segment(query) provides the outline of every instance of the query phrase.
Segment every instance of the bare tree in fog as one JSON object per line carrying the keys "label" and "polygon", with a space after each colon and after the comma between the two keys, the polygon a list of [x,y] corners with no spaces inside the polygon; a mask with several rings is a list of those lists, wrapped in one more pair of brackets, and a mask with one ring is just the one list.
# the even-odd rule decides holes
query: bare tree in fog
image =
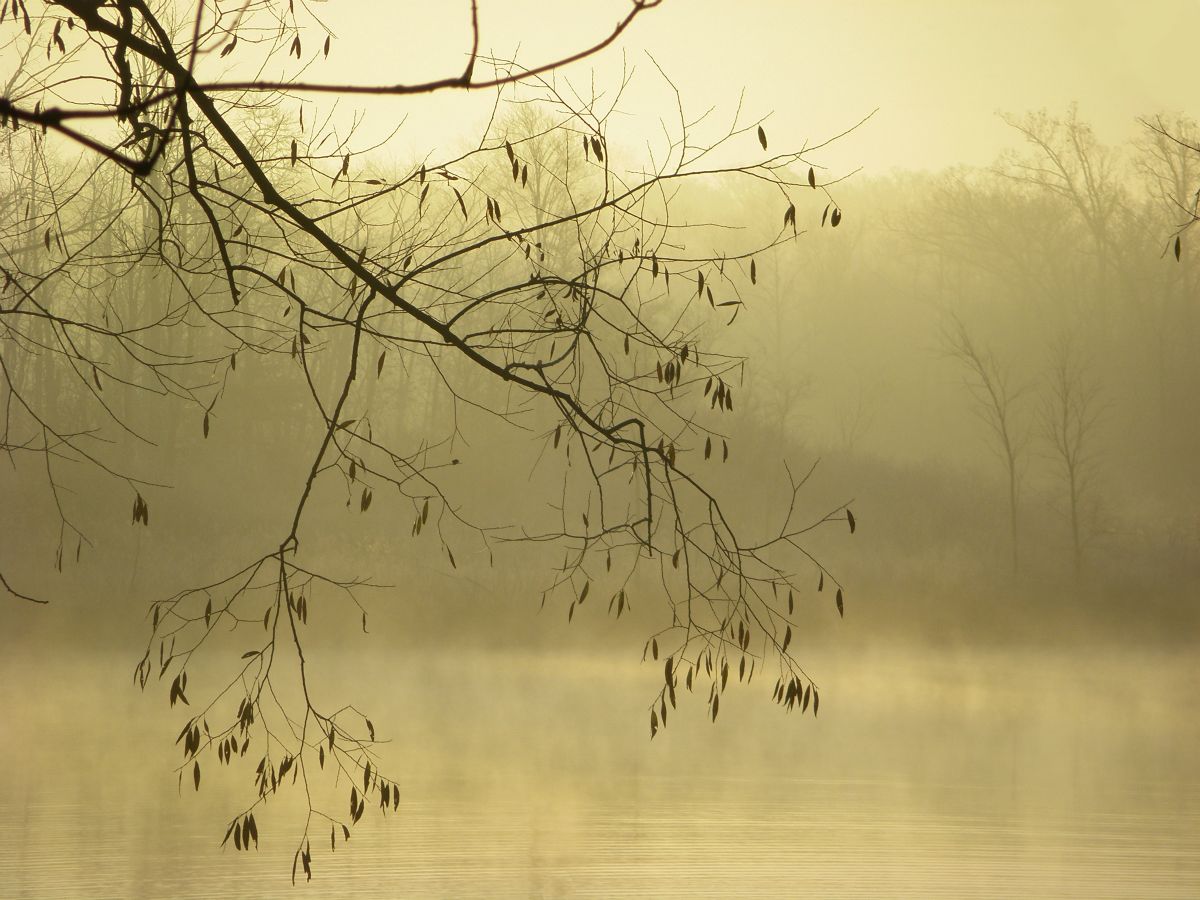
{"label": "bare tree in fog", "polygon": [[839,446],[844,453],[849,454],[855,452],[861,439],[870,431],[877,413],[877,404],[869,398],[862,382],[859,381],[853,406],[847,405],[838,413],[838,424]]}
{"label": "bare tree in fog", "polygon": [[1063,117],[1053,116],[1045,112],[1030,113],[1020,118],[1008,116],[1004,120],[1025,138],[1030,150],[1029,155],[1009,154],[1001,166],[1001,173],[1014,180],[1048,192],[1064,203],[1074,214],[1091,240],[1096,293],[1102,297],[1117,286],[1117,282],[1129,269],[1121,264],[1128,251],[1119,227],[1119,221],[1125,215],[1126,197],[1122,182],[1122,167],[1116,151],[1100,143],[1089,125],[1079,117],[1077,108],[1073,105]]}
{"label": "bare tree in fog", "polygon": [[993,353],[978,344],[961,320],[952,315],[943,331],[942,340],[946,352],[966,370],[966,385],[971,393],[974,411],[987,428],[990,444],[1004,468],[1007,480],[1011,563],[1014,574],[1019,571],[1019,500],[1023,458],[1028,447],[1029,431],[1023,420],[1022,399],[1027,392],[1027,386],[1015,384],[1011,370],[1000,362]]}
{"label": "bare tree in fog", "polygon": [[[761,123],[737,121],[715,141],[698,138],[681,107],[656,165],[620,164],[619,142],[610,140],[612,104],[598,95],[577,99],[554,82],[554,70],[609,46],[659,0],[633,0],[616,26],[595,43],[526,69],[482,56],[475,4],[464,9],[465,67],[423,84],[369,85],[300,80],[330,53],[334,36],[315,15],[278,0],[181,6],[132,0],[6,4],[4,53],[18,68],[0,101],[8,159],[6,188],[26,201],[7,204],[0,232],[4,281],[0,319],[3,445],[12,457],[37,457],[66,529],[58,557],[77,557],[87,536],[62,499],[86,469],[125,489],[135,528],[150,527],[158,486],[137,471],[124,447],[155,440],[145,409],[170,402],[206,439],[239,386],[238,358],[258,357],[307,390],[307,408],[276,410],[274,423],[306,436],[309,465],[278,528],[213,577],[150,605],[151,634],[135,680],[169,685],[168,700],[193,709],[179,733],[181,775],[199,789],[202,763],[236,768],[253,786],[247,804],[230,818],[224,841],[258,847],[261,807],[285,785],[299,785],[308,805],[293,864],[311,878],[312,837],[344,842],[370,801],[386,811],[399,805],[396,777],[379,770],[376,727],[362,710],[325,698],[305,637],[310,606],[348,610],[367,627],[359,559],[336,573],[314,566],[312,550],[333,537],[319,505],[333,497],[363,514],[384,505],[405,513],[412,532],[456,566],[456,552],[488,555],[500,541],[554,542],[565,555],[545,594],[571,617],[588,600],[622,616],[634,572],[653,569],[662,581],[663,627],[647,640],[647,655],[663,660],[663,681],[647,711],[651,736],[664,725],[681,689],[707,684],[707,713],[715,720],[732,668],[747,683],[758,673],[780,705],[817,713],[819,689],[790,651],[799,595],[811,596],[827,582],[841,614],[843,587],[802,545],[807,531],[827,521],[855,522],[844,505],[801,522],[797,496],[804,479],[786,485],[778,522],[735,522],[710,484],[736,440],[727,424],[740,390],[742,360],[721,351],[721,336],[756,286],[758,257],[797,237],[803,197],[822,197],[810,224],[836,226],[842,216],[804,154],[771,150]],[[547,114],[524,131],[490,125],[473,148],[389,174],[297,98],[503,89],[519,83],[539,98]],[[451,485],[464,443],[460,414],[469,408],[524,432],[562,483],[551,528],[487,524]],[[681,187],[700,178],[767,182],[778,196],[771,238],[747,252],[700,249],[670,208]],[[395,412],[417,384],[440,386],[452,412],[413,435]],[[213,686],[187,680],[204,658],[225,662],[228,680]],[[725,143],[757,157],[745,165],[717,166],[709,153]],[[51,156],[50,131],[88,150],[80,159]],[[222,59],[244,71],[287,73],[279,78],[209,76]]]}
{"label": "bare tree in fog", "polygon": [[1049,447],[1061,477],[1066,498],[1066,516],[1070,527],[1073,569],[1077,579],[1083,571],[1083,552],[1095,526],[1096,485],[1095,481],[1100,439],[1098,427],[1103,409],[1098,386],[1076,343],[1067,336],[1062,336],[1053,343],[1051,365],[1041,399],[1040,416],[1041,432]]}

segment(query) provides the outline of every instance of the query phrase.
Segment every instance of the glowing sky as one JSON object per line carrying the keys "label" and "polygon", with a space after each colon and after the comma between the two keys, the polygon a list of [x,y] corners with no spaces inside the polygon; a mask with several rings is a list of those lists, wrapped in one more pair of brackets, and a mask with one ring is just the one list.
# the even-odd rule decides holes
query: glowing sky
{"label": "glowing sky", "polygon": [[[578,88],[589,88],[594,70],[597,89],[611,92],[625,63],[638,68],[638,77],[622,105],[635,118],[671,117],[670,96],[646,55],[649,51],[678,86],[691,113],[714,105],[728,117],[745,88],[745,111],[751,118],[771,113],[767,128],[774,144],[794,146],[838,132],[878,107],[872,123],[839,148],[838,163],[879,173],[894,168],[934,168],[956,163],[987,164],[1013,138],[995,112],[1019,112],[1042,107],[1061,113],[1073,100],[1106,141],[1121,141],[1136,131],[1135,117],[1162,111],[1200,111],[1196,40],[1200,32],[1200,3],[1195,0],[1050,0],[858,0],[854,2],[669,0],[643,15],[614,49],[563,72]],[[389,83],[455,74],[460,70],[468,40],[468,3],[332,2],[313,6],[338,36],[329,60],[310,70],[309,76]],[[481,0],[483,47],[531,65],[602,36],[629,6],[622,0]],[[441,95],[435,100],[343,101],[342,110],[365,107],[373,120],[364,137],[408,115],[405,143],[426,148],[429,136],[471,132],[490,108],[491,98]]]}

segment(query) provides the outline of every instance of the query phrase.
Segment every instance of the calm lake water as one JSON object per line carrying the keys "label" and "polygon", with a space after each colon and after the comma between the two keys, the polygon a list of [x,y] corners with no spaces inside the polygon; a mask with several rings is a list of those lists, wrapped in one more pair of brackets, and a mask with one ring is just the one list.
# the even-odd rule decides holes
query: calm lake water
{"label": "calm lake water", "polygon": [[390,768],[402,784],[400,812],[383,820],[369,812],[347,846],[332,855],[314,839],[314,881],[291,887],[289,870],[300,823],[281,798],[261,817],[262,846],[256,855],[217,849],[225,819],[246,786],[213,769],[201,791],[177,793],[170,746],[179,719],[155,713],[156,700],[129,690],[127,659],[78,661],[69,677],[37,679],[0,662],[5,723],[0,728],[0,897],[945,897],[1200,898],[1200,754],[1195,654],[942,651],[845,654],[823,665],[821,718],[785,716],[765,701],[758,684],[732,692],[715,727],[702,720],[702,701],[683,708],[652,743],[642,713],[657,684],[650,666],[596,658],[564,660],[551,654],[476,654],[454,661],[408,653],[402,660],[357,660],[361,668],[391,675],[375,698],[376,722],[390,722],[395,749]]}

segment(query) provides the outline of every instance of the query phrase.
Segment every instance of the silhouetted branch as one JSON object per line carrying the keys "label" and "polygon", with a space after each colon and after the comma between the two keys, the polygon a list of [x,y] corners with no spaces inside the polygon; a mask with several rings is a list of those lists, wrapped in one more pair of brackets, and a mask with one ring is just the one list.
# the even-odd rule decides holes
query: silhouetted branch
{"label": "silhouetted branch", "polygon": [[47,604],[49,601],[45,599],[32,596],[23,593],[13,588],[7,580],[2,572],[0,572],[0,583],[8,593],[16,598],[39,604]]}
{"label": "silhouetted branch", "polygon": [[[207,440],[241,359],[250,355],[302,397],[287,409],[258,411],[267,427],[287,427],[300,460],[282,514],[226,574],[151,603],[149,638],[134,675],[138,685],[169,684],[168,703],[188,705],[179,775],[200,788],[202,763],[226,766],[252,752],[254,798],[231,818],[226,836],[240,850],[259,845],[256,811],[285,785],[299,785],[308,805],[294,861],[310,877],[312,831],[329,825],[331,846],[362,818],[366,800],[397,808],[396,778],[380,771],[375,724],[361,710],[323,702],[314,687],[322,681],[306,632],[310,604],[335,606],[369,626],[362,579],[341,577],[311,562],[335,530],[319,522],[326,489],[361,516],[385,506],[457,570],[464,540],[478,554],[507,543],[552,543],[564,552],[543,597],[567,605],[567,619],[603,589],[616,618],[629,610],[638,572],[653,571],[668,623],[649,638],[645,653],[666,663],[651,715],[651,736],[664,724],[680,685],[709,682],[708,713],[715,720],[727,683],[773,672],[775,703],[817,713],[819,688],[793,654],[792,636],[810,610],[795,598],[829,588],[839,615],[844,612],[844,585],[802,545],[804,537],[822,524],[856,524],[847,504],[805,520],[794,481],[776,528],[735,516],[714,475],[737,445],[732,413],[743,388],[743,359],[723,349],[723,336],[757,290],[757,260],[804,234],[796,203],[809,192],[828,204],[819,224],[836,228],[842,214],[808,152],[769,152],[763,125],[734,119],[726,131],[704,142],[682,114],[663,165],[627,167],[598,100],[575,101],[544,75],[610,46],[652,2],[635,2],[610,34],[585,49],[533,68],[481,57],[477,5],[471,4],[471,51],[462,74],[420,85],[377,87],[298,82],[196,80],[196,56],[217,37],[233,52],[237,32],[195,14],[186,38],[142,0],[62,1],[107,54],[116,101],[102,108],[127,134],[79,177],[45,166],[42,134],[26,128],[9,138],[9,178],[29,207],[1,219],[6,280],[0,314],[9,410],[5,448],[43,453],[51,492],[58,499],[54,453],[88,461],[133,494],[132,527],[149,527],[153,492],[82,440],[114,433],[152,440],[127,400],[148,395],[180,404]],[[520,85],[542,88],[522,122],[492,119],[474,149],[390,173],[326,123],[295,126],[277,101],[303,93],[400,95]],[[445,474],[461,464],[471,410],[522,433],[540,450],[535,466],[561,480],[561,494],[527,517],[506,509],[501,521],[487,521]],[[671,213],[680,191],[693,181],[771,186],[779,204],[759,237],[729,253],[701,246],[714,222],[683,222]],[[8,104],[0,113],[68,135],[69,122],[102,115]],[[229,663],[202,703],[187,679],[201,657]],[[738,139],[763,152],[745,165],[712,165],[708,152]],[[351,813],[330,813],[315,786],[325,770]],[[445,412],[419,419],[408,407],[422,401]],[[294,15],[272,30],[283,46],[295,27]],[[75,433],[56,425],[57,416],[91,425]]]}

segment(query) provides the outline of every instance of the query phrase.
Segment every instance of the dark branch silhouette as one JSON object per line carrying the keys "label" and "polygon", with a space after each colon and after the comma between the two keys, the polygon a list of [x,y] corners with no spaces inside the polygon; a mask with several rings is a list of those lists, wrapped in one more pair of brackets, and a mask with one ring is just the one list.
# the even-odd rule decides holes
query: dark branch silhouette
{"label": "dark branch silhouette", "polygon": [[[260,359],[267,382],[302,384],[307,405],[277,414],[306,454],[305,474],[289,487],[287,515],[223,573],[152,603],[137,684],[169,683],[168,702],[187,705],[180,772],[199,789],[202,765],[255,761],[252,798],[230,818],[225,838],[240,850],[259,845],[258,811],[286,784],[300,785],[308,802],[292,868],[312,877],[311,838],[329,828],[331,848],[348,838],[369,799],[384,811],[398,808],[397,778],[380,770],[376,727],[363,711],[323,699],[305,638],[310,606],[354,611],[367,631],[366,578],[342,576],[312,562],[331,533],[314,510],[334,492],[363,515],[386,504],[458,568],[454,548],[553,543],[565,553],[542,598],[567,605],[567,618],[603,589],[616,618],[630,609],[636,573],[655,570],[666,608],[645,654],[664,663],[664,678],[649,707],[651,737],[664,727],[680,686],[708,681],[707,714],[715,721],[729,678],[772,680],[772,701],[816,715],[820,688],[790,650],[805,605],[828,585],[839,615],[845,587],[801,542],[818,525],[856,521],[846,504],[805,520],[792,478],[777,522],[732,514],[715,482],[738,439],[729,423],[745,360],[720,349],[722,332],[749,306],[758,257],[799,238],[798,203],[804,195],[828,201],[816,227],[836,227],[843,216],[807,152],[768,153],[764,127],[737,121],[713,140],[695,136],[681,106],[663,163],[626,166],[599,101],[573,101],[546,75],[607,48],[656,2],[634,2],[609,35],[582,50],[530,68],[479,56],[478,11],[471,5],[470,55],[462,74],[418,85],[368,86],[255,81],[197,82],[195,60],[216,45],[231,54],[249,15],[274,16],[274,47],[302,55],[296,15],[267,0],[240,9],[235,27],[222,24],[223,8],[200,5],[182,27],[142,0],[61,0],[24,26],[15,47],[42,43],[62,61],[80,42],[99,47],[111,73],[95,76],[115,98],[94,108],[43,106],[54,70],[16,75],[3,96],[8,180],[27,208],[8,207],[3,217],[0,370],[7,408],[3,449],[42,455],[61,521],[58,567],[88,540],[59,496],[65,467],[86,466],[128,491],[134,528],[148,527],[158,485],[137,474],[136,455],[110,453],[112,438],[151,445],[138,403],[169,402],[191,414],[206,439],[243,358]],[[491,121],[473,150],[388,173],[326,125],[293,121],[279,103],[301,93],[402,94],[517,87],[531,91],[516,102],[537,116]],[[488,415],[541,448],[537,465],[562,480],[550,511],[489,524],[453,486],[467,415]],[[679,191],[695,182],[769,184],[780,200],[768,237],[728,253],[707,246],[713,229],[672,216]],[[413,428],[380,394],[412,401],[422,389],[448,409]],[[758,161],[738,166],[702,165],[711,150],[754,135]],[[68,169],[49,157],[45,137],[54,131],[94,151]],[[201,688],[187,678],[197,657],[227,661],[225,683]],[[102,119],[124,136],[107,143],[66,123]]]}

